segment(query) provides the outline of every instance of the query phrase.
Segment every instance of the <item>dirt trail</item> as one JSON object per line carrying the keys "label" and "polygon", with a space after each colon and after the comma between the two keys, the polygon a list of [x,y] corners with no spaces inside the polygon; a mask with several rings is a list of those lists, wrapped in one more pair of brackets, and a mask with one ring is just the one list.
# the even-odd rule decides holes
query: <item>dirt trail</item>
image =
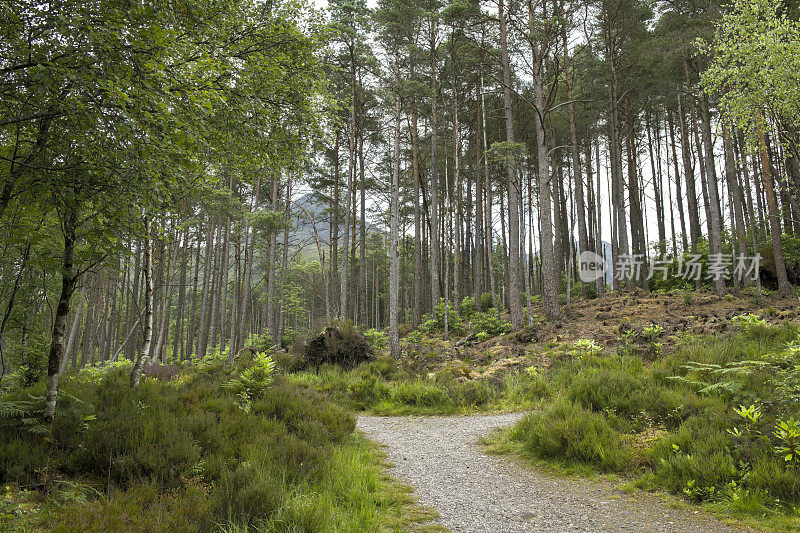
{"label": "dirt trail", "polygon": [[496,428],[512,425],[522,414],[500,414],[458,417],[387,417],[359,416],[357,427],[373,440],[385,445],[389,461],[393,463],[392,474],[413,487],[421,503],[436,509],[440,514],[439,523],[452,531],[478,533],[590,531],[679,532],[731,532],[738,531],[701,512],[687,509],[673,509],[651,494],[627,494],[614,488],[610,483],[564,478],[540,472],[508,457],[489,456],[482,452],[478,440]]}

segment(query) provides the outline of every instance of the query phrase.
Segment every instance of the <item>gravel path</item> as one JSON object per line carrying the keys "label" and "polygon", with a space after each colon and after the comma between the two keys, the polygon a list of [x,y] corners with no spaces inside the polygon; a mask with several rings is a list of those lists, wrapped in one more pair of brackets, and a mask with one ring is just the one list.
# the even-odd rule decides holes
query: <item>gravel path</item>
{"label": "gravel path", "polygon": [[503,533],[535,531],[548,532],[576,531],[695,532],[729,532],[738,531],[701,512],[684,509],[673,509],[649,494],[629,495],[614,488],[611,483],[564,478],[540,472],[508,457],[489,456],[482,452],[478,440],[496,428],[512,425],[522,414],[508,414],[455,417],[385,417],[359,416],[357,427],[373,440],[384,444],[395,476],[413,487],[421,503],[434,508],[441,514],[438,522],[454,532],[480,532]]}

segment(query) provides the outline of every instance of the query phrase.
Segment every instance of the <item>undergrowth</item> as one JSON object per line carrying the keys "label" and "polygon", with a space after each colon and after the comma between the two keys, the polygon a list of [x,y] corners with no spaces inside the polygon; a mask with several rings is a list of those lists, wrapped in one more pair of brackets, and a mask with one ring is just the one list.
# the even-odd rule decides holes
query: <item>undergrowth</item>
{"label": "undergrowth", "polygon": [[683,340],[675,351],[647,363],[635,355],[621,354],[607,355],[581,349],[554,362],[545,375],[555,394],[544,398],[543,405],[512,428],[491,438],[490,449],[500,452],[516,452],[537,462],[543,461],[569,472],[614,472],[631,480],[634,486],[648,490],[665,490],[725,514],[735,516],[763,527],[796,530],[800,525],[800,339],[797,325],[774,327],[754,315],[734,318],[740,332],[726,337],[691,337]]}
{"label": "undergrowth", "polygon": [[0,529],[71,531],[379,531],[391,524],[401,528],[404,520],[426,519],[425,511],[410,512],[408,492],[384,476],[379,451],[354,432],[354,418],[344,409],[313,390],[296,384],[276,371],[270,358],[261,353],[230,367],[219,360],[187,367],[170,379],[145,378],[136,390],[128,387],[129,364],[93,367],[64,378],[52,431],[42,434],[25,420],[36,417],[43,391],[40,386],[7,390],[0,398],[0,479],[4,484]]}

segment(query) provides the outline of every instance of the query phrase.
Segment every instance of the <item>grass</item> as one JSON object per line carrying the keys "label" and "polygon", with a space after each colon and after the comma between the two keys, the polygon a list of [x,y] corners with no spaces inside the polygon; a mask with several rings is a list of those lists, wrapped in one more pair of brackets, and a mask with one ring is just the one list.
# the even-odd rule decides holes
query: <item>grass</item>
{"label": "grass", "polygon": [[[559,472],[591,476],[614,472],[626,479],[626,490],[667,491],[729,519],[772,530],[800,530],[800,465],[775,453],[783,444],[774,429],[779,421],[800,415],[797,399],[800,395],[800,362],[790,343],[798,338],[797,325],[777,327],[762,324],[725,337],[693,337],[681,342],[675,351],[646,364],[636,356],[614,354],[559,358],[544,375],[555,394],[541,397],[541,406],[508,430],[494,434],[486,443],[490,452],[516,454],[538,465],[545,465]],[[736,413],[735,408],[753,404],[760,414],[753,422]]]}
{"label": "grass", "polygon": [[260,367],[257,361],[241,361],[231,368],[219,361],[187,367],[169,379],[146,378],[136,390],[127,386],[128,365],[116,365],[65,377],[52,433],[40,435],[8,406],[35,404],[43,386],[5,391],[0,400],[7,411],[0,423],[0,476],[6,491],[0,505],[0,529],[83,531],[374,531],[420,529],[434,514],[416,506],[408,490],[387,477],[379,448],[355,432],[353,415],[319,393]]}
{"label": "grass", "polygon": [[300,387],[324,394],[348,409],[379,415],[411,415],[462,414],[522,410],[528,410],[537,406],[542,398],[550,396],[550,387],[543,376],[526,372],[511,372],[494,381],[464,379],[460,369],[447,368],[433,376],[417,375],[401,369],[392,360],[380,359],[348,371],[335,366],[322,366],[318,372],[305,371],[288,374],[288,380]]}

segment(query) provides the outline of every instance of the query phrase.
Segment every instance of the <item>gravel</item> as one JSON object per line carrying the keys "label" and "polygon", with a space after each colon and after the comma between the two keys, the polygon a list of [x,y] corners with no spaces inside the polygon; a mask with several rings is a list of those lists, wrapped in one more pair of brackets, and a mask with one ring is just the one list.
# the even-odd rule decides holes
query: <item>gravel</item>
{"label": "gravel", "polygon": [[393,475],[414,488],[420,503],[435,509],[441,514],[437,522],[455,532],[560,532],[564,531],[707,532],[729,532],[738,531],[699,511],[688,509],[675,509],[660,501],[658,496],[644,493],[628,494],[614,488],[613,483],[561,477],[538,471],[513,458],[485,455],[477,441],[496,428],[510,426],[525,415],[518,413],[492,415],[438,417],[387,417],[359,416],[357,427],[371,439],[385,445]]}

